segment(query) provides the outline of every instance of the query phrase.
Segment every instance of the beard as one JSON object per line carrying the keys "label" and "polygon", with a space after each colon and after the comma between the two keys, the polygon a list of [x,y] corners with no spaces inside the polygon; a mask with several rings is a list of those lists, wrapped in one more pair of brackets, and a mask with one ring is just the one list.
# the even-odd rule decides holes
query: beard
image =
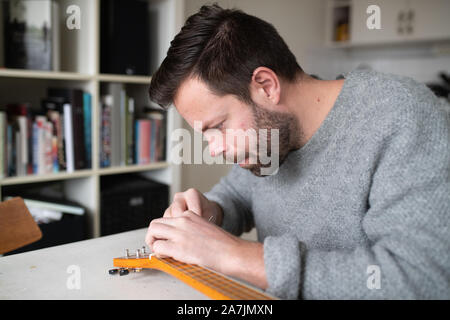
{"label": "beard", "polygon": [[[251,105],[253,116],[253,127],[257,133],[257,154],[255,155],[256,163],[252,164],[241,164],[241,167],[248,170],[256,176],[260,177],[264,176],[261,172],[261,168],[271,168],[273,162],[265,163],[261,161],[262,153],[261,155],[260,141],[261,129],[267,129],[267,136],[263,135],[262,139],[266,140],[267,151],[263,152],[265,153],[264,158],[271,158],[278,157],[278,167],[283,164],[291,150],[295,149],[302,135],[302,131],[295,117],[288,113],[269,111],[255,104]],[[272,134],[270,131],[274,129],[278,130],[278,141],[272,141]],[[245,159],[249,159],[250,155],[247,151],[245,154]],[[272,151],[272,145],[279,146]]]}

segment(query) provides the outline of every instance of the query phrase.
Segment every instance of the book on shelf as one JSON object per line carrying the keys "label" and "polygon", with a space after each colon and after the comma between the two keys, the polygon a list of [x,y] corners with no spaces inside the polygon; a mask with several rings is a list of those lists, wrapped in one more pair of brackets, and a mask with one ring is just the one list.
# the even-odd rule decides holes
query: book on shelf
{"label": "book on shelf", "polygon": [[151,135],[152,139],[150,139],[150,162],[155,162],[157,161],[156,150],[156,146],[158,131],[157,133],[158,127],[158,125],[156,121],[152,121],[153,119],[150,120],[151,124],[151,130],[150,137]]}
{"label": "book on shelf", "polygon": [[164,161],[165,157],[165,143],[166,129],[164,112],[144,108],[144,110],[136,121],[136,148],[135,152],[138,164],[156,163],[154,162]]}
{"label": "book on shelf", "polygon": [[134,154],[134,103],[134,99],[130,97],[126,97],[127,101],[126,108],[127,106],[126,113],[126,163],[127,165],[131,165],[135,163]]}
{"label": "book on shelf", "polygon": [[17,104],[10,104],[6,105],[7,135],[6,145],[7,144],[11,143],[10,147],[6,149],[7,155],[8,169],[7,175],[25,175],[31,171],[28,165],[29,157],[28,153],[30,152],[28,140],[30,136],[28,122],[31,121],[30,116],[30,106],[26,103],[19,103]]}
{"label": "book on shelf", "polygon": [[6,157],[5,159],[6,154],[4,146],[6,145],[6,114],[4,111],[0,110],[0,179],[2,179],[5,175],[5,170],[4,166],[6,162]]}
{"label": "book on shelf", "polygon": [[100,159],[100,167],[131,165],[135,163],[134,154],[134,129],[135,107],[135,100],[127,95],[124,85],[120,83],[109,83],[106,87],[105,93],[101,98],[101,103],[102,107],[100,123],[100,129],[103,139],[108,139],[105,141],[100,140]]}
{"label": "book on shelf", "polygon": [[57,172],[66,170],[65,142],[64,127],[64,100],[61,98],[55,98],[51,99],[47,98],[42,100],[42,108],[46,115],[48,119],[53,125],[53,132],[52,145],[54,149],[56,148],[56,156],[53,149],[53,159],[54,163],[53,167],[53,171]]}
{"label": "book on shelf", "polygon": [[13,134],[17,125],[15,122],[11,124],[10,125],[7,121],[6,128],[6,138],[5,136],[6,143],[4,147],[4,151],[6,154],[5,158],[6,160],[3,167],[4,167],[5,176],[15,176],[16,174],[15,166],[16,162],[16,157],[15,138],[15,134]]}
{"label": "book on shelf", "polygon": [[19,175],[27,175],[28,148],[27,139],[28,135],[27,130],[27,119],[26,115],[22,115],[17,117],[17,121],[19,129],[16,133],[16,138],[17,143],[16,145],[17,149],[16,153],[17,155],[16,161],[17,161],[16,167]]}
{"label": "book on shelf", "polygon": [[44,124],[44,149],[45,173],[50,173],[54,172],[53,168],[53,126],[52,122],[46,120]]}
{"label": "book on shelf", "polygon": [[99,119],[100,121],[100,157],[100,167],[103,168],[111,166],[111,133],[112,111],[112,107],[113,101],[112,96],[106,95],[101,98],[101,102],[100,115]]}
{"label": "book on shelf", "polygon": [[45,128],[46,120],[45,116],[36,116],[35,121],[33,125],[33,174],[45,174],[47,169],[46,165],[45,152]]}
{"label": "book on shelf", "polygon": [[88,92],[83,92],[83,106],[84,128],[84,134],[85,150],[85,154],[87,166],[88,168],[92,162],[92,109],[91,94],[87,93]]}
{"label": "book on shelf", "polygon": [[151,124],[150,120],[146,119],[140,119],[136,121],[136,133],[137,137],[136,150],[136,154],[137,164],[146,164],[150,163],[150,144],[151,138],[150,140],[151,130]]}
{"label": "book on shelf", "polygon": [[151,108],[146,106],[138,108],[134,98],[127,95],[122,84],[107,84],[106,94],[101,96],[101,108],[99,117],[100,133],[100,167],[120,166],[138,164],[148,164],[165,160],[166,128],[166,117],[164,111]]}
{"label": "book on shelf", "polygon": [[63,108],[64,106],[64,127],[65,141],[66,145],[65,147],[66,169],[68,173],[73,172],[75,168],[74,161],[74,148],[73,133],[72,106],[68,103],[64,103]]}
{"label": "book on shelf", "polygon": [[[66,104],[70,104],[72,130],[73,160],[73,169],[76,170],[90,168],[90,163],[86,155],[90,153],[86,150],[86,135],[90,133],[90,120],[91,116],[90,97],[86,98],[86,94],[90,96],[89,94],[80,89],[62,88],[48,88],[48,96],[52,98],[63,98]],[[89,117],[88,124],[88,128],[85,128],[85,117]],[[85,107],[85,103],[89,103],[89,106]],[[64,110],[66,112],[66,105]]]}
{"label": "book on shelf", "polygon": [[41,175],[62,172],[72,172],[79,169],[85,169],[90,167],[92,154],[91,131],[91,119],[92,107],[90,94],[78,89],[58,89],[48,89],[49,96],[41,100],[40,109],[32,111],[31,106],[26,103],[7,104],[0,112],[0,143],[0,174],[3,178],[8,177],[28,175],[32,174]]}
{"label": "book on shelf", "polygon": [[142,110],[141,116],[145,118],[150,119],[151,123],[151,146],[150,155],[151,162],[165,161],[166,140],[166,115],[165,111],[147,106]]}
{"label": "book on shelf", "polygon": [[125,90],[124,85],[120,83],[108,83],[106,89],[106,96],[110,97],[106,99],[110,102],[111,114],[111,120],[110,124],[111,128],[111,141],[110,145],[111,151],[111,166],[118,166],[125,165],[125,152],[124,154],[125,147],[124,142],[126,139],[122,137],[122,133],[125,132],[124,125],[125,121],[123,118],[125,115],[125,106],[121,104],[124,104]]}
{"label": "book on shelf", "polygon": [[127,127],[126,129],[127,123],[126,118],[127,108],[128,110],[127,102],[128,102],[125,90],[121,90],[120,93],[120,112],[120,129],[119,156],[120,160],[119,164],[123,167],[126,163],[127,150],[126,143],[126,137]]}
{"label": "book on shelf", "polygon": [[2,1],[3,7],[3,18],[2,24],[3,34],[3,51],[4,63],[3,67],[10,68],[28,69],[37,70],[51,70],[58,71],[60,66],[59,15],[59,2],[52,0],[36,0],[32,1],[22,0],[7,0]]}

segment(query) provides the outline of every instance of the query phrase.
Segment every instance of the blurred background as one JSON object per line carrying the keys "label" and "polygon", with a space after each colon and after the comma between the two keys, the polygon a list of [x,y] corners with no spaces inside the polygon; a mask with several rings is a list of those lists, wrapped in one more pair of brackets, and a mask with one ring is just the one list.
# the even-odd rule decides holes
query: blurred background
{"label": "blurred background", "polygon": [[[450,1],[442,0],[366,0],[344,1],[310,0],[283,0],[279,1],[261,0],[224,0],[216,2],[223,7],[230,8],[236,7],[272,23],[279,32],[297,58],[298,63],[307,73],[316,75],[323,79],[335,79],[340,75],[357,68],[365,68],[412,77],[416,80],[427,84],[439,95],[448,100],[449,95],[450,63]],[[230,166],[220,165],[184,165],[182,172],[182,189],[193,187],[206,192],[217,182],[218,178],[228,172]],[[366,10],[371,5],[377,5],[380,10],[381,29],[368,29],[366,23],[371,15]],[[202,5],[210,2],[198,0],[185,0],[185,13],[186,17],[196,12]]]}
{"label": "blurred background", "polygon": [[174,164],[170,159],[170,151],[176,142],[170,138],[175,129],[184,128],[195,134],[173,107],[165,113],[149,101],[147,92],[152,74],[164,58],[171,41],[189,16],[195,13],[202,5],[216,3],[225,8],[237,8],[272,23],[284,39],[305,71],[323,79],[335,79],[357,67],[408,76],[429,86],[444,103],[448,103],[450,85],[450,0],[234,0],[205,1],[199,0],[0,0],[0,194],[3,201],[15,196],[23,196],[31,213],[43,231],[45,237],[28,250],[126,231],[147,226],[150,220],[162,215],[175,193],[193,187],[205,193],[229,171],[230,165]]}

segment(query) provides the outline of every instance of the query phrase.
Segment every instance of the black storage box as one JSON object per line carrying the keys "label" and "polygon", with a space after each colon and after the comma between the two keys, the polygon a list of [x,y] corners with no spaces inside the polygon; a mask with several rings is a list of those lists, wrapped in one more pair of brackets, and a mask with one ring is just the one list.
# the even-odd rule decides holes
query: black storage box
{"label": "black storage box", "polygon": [[5,254],[5,255],[9,255],[26,252],[39,249],[65,244],[86,239],[86,214],[79,215],[64,213],[61,219],[62,220],[39,224],[42,234],[42,238],[35,242]]}
{"label": "black storage box", "polygon": [[147,227],[152,219],[162,217],[168,206],[169,186],[147,179],[135,174],[130,175],[123,175],[105,176],[101,178],[101,236],[113,234],[132,230]]}

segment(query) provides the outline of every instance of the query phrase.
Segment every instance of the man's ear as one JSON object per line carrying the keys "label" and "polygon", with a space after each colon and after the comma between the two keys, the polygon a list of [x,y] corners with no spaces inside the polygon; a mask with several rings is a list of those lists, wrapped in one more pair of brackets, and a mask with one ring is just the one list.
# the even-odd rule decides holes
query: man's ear
{"label": "man's ear", "polygon": [[259,67],[254,70],[251,81],[250,86],[250,93],[253,100],[259,105],[265,106],[270,108],[278,104],[280,100],[281,92],[280,82],[278,77],[275,72],[270,69],[266,67]]}

